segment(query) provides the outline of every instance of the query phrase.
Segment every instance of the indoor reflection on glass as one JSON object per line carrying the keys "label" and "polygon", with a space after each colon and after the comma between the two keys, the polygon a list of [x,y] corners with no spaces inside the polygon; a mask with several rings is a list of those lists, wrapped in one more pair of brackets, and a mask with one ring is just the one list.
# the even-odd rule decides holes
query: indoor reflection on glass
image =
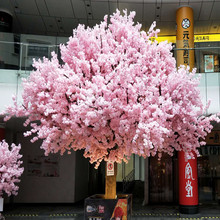
{"label": "indoor reflection on glass", "polygon": [[215,202],[219,202],[220,200],[220,146],[216,145],[212,145],[208,146],[203,146],[200,151],[201,157],[198,158],[198,167],[199,187],[199,196],[200,202],[211,202],[209,201]]}

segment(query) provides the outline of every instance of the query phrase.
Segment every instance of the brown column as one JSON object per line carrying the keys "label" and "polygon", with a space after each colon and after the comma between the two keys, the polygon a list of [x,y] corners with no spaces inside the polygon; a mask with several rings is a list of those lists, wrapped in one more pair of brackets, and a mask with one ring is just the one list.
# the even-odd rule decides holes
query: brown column
{"label": "brown column", "polygon": [[177,33],[176,38],[177,56],[177,67],[179,67],[179,65],[189,65],[191,69],[194,67],[194,50],[189,50],[190,48],[194,48],[194,33],[193,14],[193,9],[190,7],[182,7],[177,10],[176,15]]}
{"label": "brown column", "polygon": [[[193,214],[198,213],[198,188],[197,165],[197,158],[195,154],[195,159],[185,157],[185,153],[181,151],[182,152],[178,152],[179,180],[179,202],[180,212],[186,214]],[[191,50],[191,48],[194,48],[194,39],[193,16],[193,8],[185,6],[179,8],[176,13],[177,33],[176,37],[177,57],[177,67],[180,65],[190,66],[190,71],[194,66],[194,50]]]}

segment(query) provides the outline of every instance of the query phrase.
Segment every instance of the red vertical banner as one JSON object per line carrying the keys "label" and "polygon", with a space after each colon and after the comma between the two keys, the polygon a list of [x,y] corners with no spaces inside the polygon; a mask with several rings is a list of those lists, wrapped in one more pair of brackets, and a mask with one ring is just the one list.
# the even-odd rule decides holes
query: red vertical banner
{"label": "red vertical banner", "polygon": [[1,142],[4,138],[5,140],[5,128],[1,127],[0,128],[0,140]]}
{"label": "red vertical banner", "polygon": [[197,213],[198,205],[198,185],[197,164],[197,156],[198,155],[194,154],[194,158],[189,157],[185,157],[185,153],[181,150],[178,154],[179,172],[179,203],[181,207],[180,210],[182,209],[183,213],[187,213],[191,214],[193,213]]}

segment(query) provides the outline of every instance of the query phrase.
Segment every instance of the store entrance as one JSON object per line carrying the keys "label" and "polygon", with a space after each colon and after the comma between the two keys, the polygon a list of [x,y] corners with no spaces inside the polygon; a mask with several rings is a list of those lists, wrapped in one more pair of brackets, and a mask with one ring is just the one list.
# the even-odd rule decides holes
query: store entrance
{"label": "store entrance", "polygon": [[215,146],[210,145],[212,146],[202,146],[200,149],[200,153],[201,157],[198,158],[198,173],[199,193],[199,199],[200,203],[211,203],[216,202],[216,203],[220,202],[220,147],[219,145]]}
{"label": "store entrance", "polygon": [[154,157],[150,157],[150,171],[149,182],[150,180],[149,195],[150,203],[155,204],[172,203],[173,201],[173,162],[172,157],[167,154],[164,153],[161,159],[159,161],[157,155]]}

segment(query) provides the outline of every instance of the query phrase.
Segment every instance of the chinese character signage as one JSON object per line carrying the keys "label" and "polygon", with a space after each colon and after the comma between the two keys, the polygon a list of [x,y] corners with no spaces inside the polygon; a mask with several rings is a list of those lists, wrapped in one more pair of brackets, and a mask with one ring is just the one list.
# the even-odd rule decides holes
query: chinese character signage
{"label": "chinese character signage", "polygon": [[181,205],[198,205],[198,192],[197,173],[197,163],[196,154],[194,159],[190,157],[186,158],[185,155],[185,153],[181,151],[178,155],[179,165],[179,200]]}
{"label": "chinese character signage", "polygon": [[194,50],[191,49],[194,48],[194,39],[193,20],[193,12],[192,8],[188,7],[182,7],[177,10],[176,16],[177,26],[176,45],[179,50],[177,50],[177,66],[182,65],[189,65],[191,69],[194,67]]}
{"label": "chinese character signage", "polygon": [[189,47],[190,49],[189,42],[189,31],[183,31],[183,50],[184,48],[183,53],[183,58],[184,64],[188,65],[189,63]]}
{"label": "chinese character signage", "polygon": [[198,35],[196,36],[195,37],[195,42],[205,42],[210,41],[210,36],[208,35]]}
{"label": "chinese character signage", "polygon": [[[194,35],[194,42],[219,42],[220,40],[220,34],[212,34],[208,35]],[[176,36],[172,36],[168,35],[170,36],[158,36],[156,39],[155,37],[149,38],[153,41],[155,40],[159,43],[164,41],[168,41],[170,43],[174,43],[175,45],[177,38],[176,40]]]}
{"label": "chinese character signage", "polygon": [[186,197],[193,197],[193,191],[192,180],[194,180],[192,170],[192,168],[189,162],[188,162],[186,166],[185,167],[185,179],[189,180],[186,182],[185,190],[186,188]]}

